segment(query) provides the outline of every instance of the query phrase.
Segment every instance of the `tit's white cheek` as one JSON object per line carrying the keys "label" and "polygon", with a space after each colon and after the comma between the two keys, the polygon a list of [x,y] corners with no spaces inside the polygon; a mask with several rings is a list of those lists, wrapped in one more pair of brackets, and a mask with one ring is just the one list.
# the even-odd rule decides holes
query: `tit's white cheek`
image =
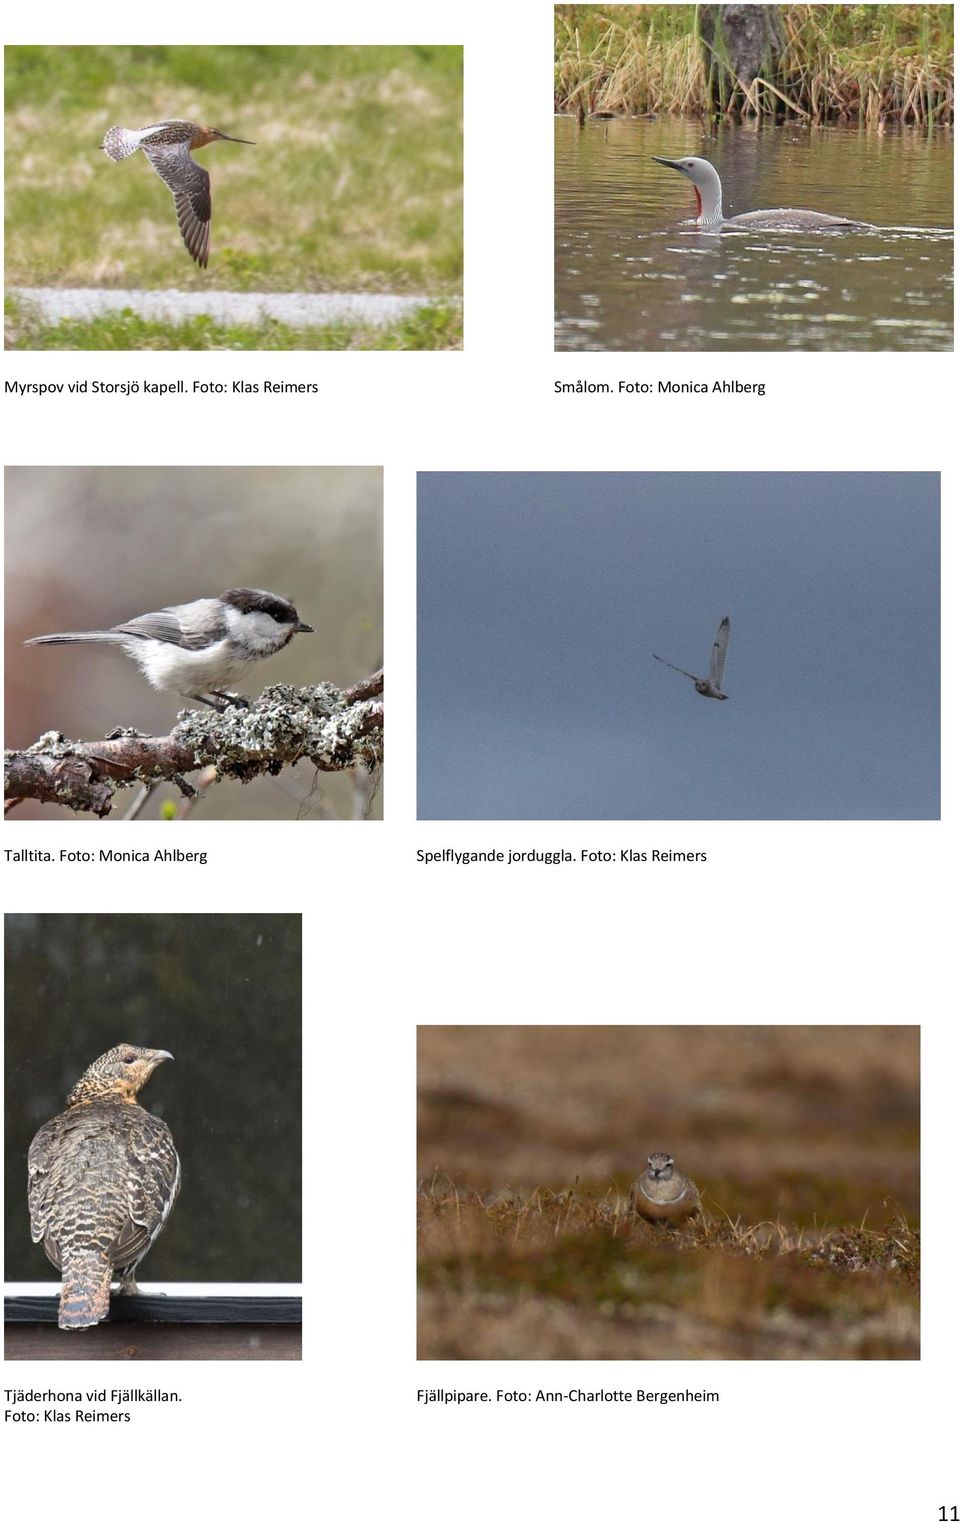
{"label": "tit's white cheek", "polygon": [[242,613],[228,606],[225,615],[229,635],[239,646],[256,655],[265,656],[278,650],[286,644],[292,630],[290,626],[282,626],[268,614],[257,612]]}

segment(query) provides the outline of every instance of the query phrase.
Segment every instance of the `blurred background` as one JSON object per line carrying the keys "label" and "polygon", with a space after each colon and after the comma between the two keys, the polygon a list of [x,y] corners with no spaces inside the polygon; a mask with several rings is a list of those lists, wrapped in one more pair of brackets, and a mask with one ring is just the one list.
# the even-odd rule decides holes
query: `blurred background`
{"label": "blurred background", "polygon": [[[147,733],[167,734],[185,700],[151,690],[131,660],[109,646],[24,648],[23,640],[44,633],[109,627],[142,613],[240,586],[261,587],[291,599],[316,634],[298,636],[240,688],[251,698],[271,683],[307,684],[325,679],[346,687],[382,665],[382,471],[375,467],[17,467],[6,470],[5,543],[5,742],[18,749],[52,728],[81,741],[100,738],[116,725],[133,726]],[[313,769],[305,763],[275,779],[261,778],[248,785],[220,784],[206,792],[195,817],[241,819],[354,817],[356,784],[351,774],[324,774],[318,784]],[[86,818],[52,806],[24,803],[15,818]],[[166,784],[155,793],[144,817],[151,818],[177,790]],[[366,817],[379,818],[379,793]]]}
{"label": "blurred background", "polygon": [[298,915],[24,915],[5,916],[5,1277],[14,1281],[54,1280],[57,1274],[31,1239],[26,1200],[26,1157],[30,1141],[42,1123],[62,1111],[68,1090],[95,1059],[120,1042],[168,1049],[175,1059],[156,1071],[140,1094],[141,1104],[169,1123],[181,1161],[182,1189],[176,1206],[143,1267],[144,1281],[300,1282],[301,1274],[301,921]]}
{"label": "blurred background", "polygon": [[883,1198],[893,1196],[911,1221],[919,1212],[919,1026],[597,1026],[426,1026],[419,1029],[419,1172],[422,1179],[441,1169],[467,1188],[568,1189],[578,1176],[582,1187],[628,1186],[653,1150],[669,1151],[716,1209],[743,1216],[843,1222],[882,1212]]}
{"label": "blurred background", "polygon": [[[435,1026],[419,1031],[418,1355],[426,1359],[919,1359],[919,1027],[735,1027]],[[633,1211],[628,1190],[652,1151],[666,1151],[699,1188],[703,1210],[677,1225],[649,1224]]]}
{"label": "blurred background", "polygon": [[[289,291],[380,291],[451,295],[459,292],[462,267],[462,48],[422,46],[290,47],[48,47],[28,46],[5,50],[7,284]],[[113,123],[136,129],[170,118],[186,119],[252,141],[252,146],[222,143],[198,154],[212,179],[214,216],[210,268],[199,271],[181,245],[171,196],[141,155],[112,164],[98,146]],[[268,332],[259,347],[274,347]]]}
{"label": "blurred background", "polygon": [[[935,473],[839,472],[595,472],[421,473],[418,481],[418,814],[429,819],[926,819],[939,817],[940,601],[940,481]],[[657,663],[653,652],[693,674],[704,675],[718,624],[725,614],[732,622],[722,704],[702,701],[688,679]]]}

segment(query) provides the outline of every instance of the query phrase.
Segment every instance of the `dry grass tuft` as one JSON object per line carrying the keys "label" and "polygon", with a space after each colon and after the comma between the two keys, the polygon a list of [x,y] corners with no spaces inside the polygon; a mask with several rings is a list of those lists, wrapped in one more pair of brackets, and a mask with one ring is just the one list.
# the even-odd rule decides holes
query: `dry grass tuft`
{"label": "dry grass tuft", "polygon": [[614,1187],[604,1192],[502,1189],[488,1194],[462,1190],[445,1174],[422,1183],[418,1196],[421,1301],[420,1358],[918,1358],[919,1235],[894,1208],[882,1229],[806,1227],[775,1221],[746,1222],[707,1210],[679,1229],[651,1226],[631,1213],[626,1194]]}

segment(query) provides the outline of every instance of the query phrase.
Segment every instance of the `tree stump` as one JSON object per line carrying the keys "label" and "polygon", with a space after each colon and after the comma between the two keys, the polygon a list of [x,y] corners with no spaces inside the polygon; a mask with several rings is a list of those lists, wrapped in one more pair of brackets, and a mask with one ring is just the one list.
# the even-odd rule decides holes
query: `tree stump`
{"label": "tree stump", "polygon": [[779,6],[774,5],[704,5],[699,8],[699,32],[708,72],[711,104],[715,112],[728,112],[739,97],[744,105],[755,105],[756,97],[752,87],[759,76],[775,82],[782,73],[781,61],[788,42]]}

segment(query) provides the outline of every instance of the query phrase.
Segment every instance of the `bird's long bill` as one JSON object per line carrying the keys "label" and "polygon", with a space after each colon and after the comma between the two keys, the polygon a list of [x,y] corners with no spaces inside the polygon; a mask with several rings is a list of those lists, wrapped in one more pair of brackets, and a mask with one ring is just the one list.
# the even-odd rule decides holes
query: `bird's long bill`
{"label": "bird's long bill", "polygon": [[220,132],[219,136],[226,140],[253,146],[258,145],[252,140],[246,140],[231,136]]}
{"label": "bird's long bill", "polygon": [[670,160],[670,159],[654,155],[655,156],[651,156],[653,160],[667,167],[673,168],[685,173],[683,166],[677,161]]}

